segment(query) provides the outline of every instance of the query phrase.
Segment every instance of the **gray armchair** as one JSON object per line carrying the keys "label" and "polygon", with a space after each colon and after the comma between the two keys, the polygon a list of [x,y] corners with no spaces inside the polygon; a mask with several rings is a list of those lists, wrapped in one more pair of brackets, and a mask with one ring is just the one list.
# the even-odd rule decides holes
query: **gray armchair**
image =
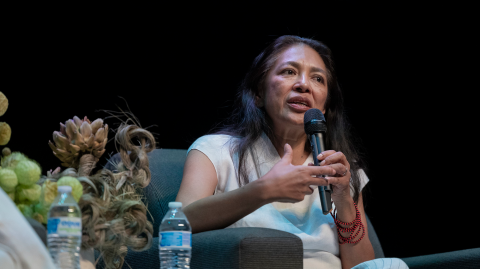
{"label": "gray armchair", "polygon": [[[303,269],[303,248],[301,240],[295,235],[282,231],[264,228],[237,228],[233,229],[224,229],[192,234],[192,253],[191,268],[223,268],[286,268],[291,269],[296,268]],[[186,157],[186,150],[172,149],[157,149],[149,153],[150,168],[152,175],[151,183],[144,190],[149,212],[148,218],[154,225],[154,239],[152,247],[148,251],[140,252],[129,250],[122,268],[160,268],[159,259],[158,235],[160,222],[168,210],[168,203],[175,200],[182,178],[184,164]],[[408,258],[403,259],[411,269],[420,268],[477,268],[480,263],[480,248],[467,250]],[[381,246],[372,224],[367,216],[368,233],[374,249],[376,259],[385,257]],[[97,269],[104,268],[103,260],[99,261]],[[118,153],[111,158],[120,160]],[[113,169],[108,164],[106,169]]]}

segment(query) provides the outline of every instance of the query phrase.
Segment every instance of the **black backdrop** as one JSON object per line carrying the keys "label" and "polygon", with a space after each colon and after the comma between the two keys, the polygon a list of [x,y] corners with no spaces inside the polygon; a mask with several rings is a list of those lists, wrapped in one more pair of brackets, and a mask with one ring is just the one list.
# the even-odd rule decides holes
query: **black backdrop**
{"label": "black backdrop", "polygon": [[[283,34],[291,34],[315,38],[325,43],[332,49],[340,83],[343,88],[348,115],[356,135],[366,150],[370,191],[366,210],[376,229],[387,257],[406,257],[478,247],[475,221],[476,193],[479,186],[476,175],[474,134],[475,118],[474,73],[470,72],[469,29],[468,22],[452,24],[440,18],[423,18],[410,14],[395,16],[359,12],[356,16],[342,16],[342,23],[327,21],[287,23],[279,22],[259,23],[254,26],[216,21],[214,25],[193,19],[185,26],[175,20],[162,22],[137,20],[130,18],[103,19],[90,24],[84,20],[66,23],[49,19],[21,22],[4,31],[4,42],[8,47],[4,52],[2,92],[9,98],[10,108],[0,120],[9,123],[12,128],[12,137],[8,146],[14,151],[20,151],[41,163],[44,173],[59,166],[59,161],[52,154],[47,144],[55,130],[59,130],[59,123],[76,116],[94,119],[109,116],[101,110],[129,110],[156,136],[159,148],[187,149],[194,140],[207,132],[230,114],[236,88],[254,58],[269,41]],[[105,121],[114,129],[120,121],[112,118]],[[107,153],[115,153],[112,140],[107,147]]]}

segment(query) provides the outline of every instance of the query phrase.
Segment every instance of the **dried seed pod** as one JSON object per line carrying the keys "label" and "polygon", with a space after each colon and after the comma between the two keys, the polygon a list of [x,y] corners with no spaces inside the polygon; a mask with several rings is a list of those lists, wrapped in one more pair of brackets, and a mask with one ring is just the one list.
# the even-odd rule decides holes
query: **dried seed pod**
{"label": "dried seed pod", "polygon": [[11,150],[7,147],[5,147],[2,151],[2,155],[5,157],[9,156],[11,154]]}
{"label": "dried seed pod", "polygon": [[6,145],[10,141],[11,135],[11,128],[8,124],[4,122],[0,122],[0,145]]}
{"label": "dried seed pod", "polygon": [[0,93],[0,116],[4,115],[4,114],[8,108],[8,100],[5,95],[1,92]]}

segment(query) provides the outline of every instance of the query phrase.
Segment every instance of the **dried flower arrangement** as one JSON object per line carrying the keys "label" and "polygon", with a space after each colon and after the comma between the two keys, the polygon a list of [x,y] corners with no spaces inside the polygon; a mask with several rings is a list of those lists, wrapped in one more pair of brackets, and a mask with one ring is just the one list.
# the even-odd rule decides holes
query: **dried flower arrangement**
{"label": "dried flower arrangement", "polygon": [[[101,118],[91,122],[86,116],[83,120],[75,116],[64,124],[60,122],[60,131],[53,132],[53,142],[48,143],[54,154],[66,169],[62,172],[60,167],[42,176],[40,165],[20,152],[11,152],[9,148],[3,147],[0,170],[0,186],[16,204],[24,216],[46,224],[48,211],[57,193],[57,186],[68,185],[72,187],[72,193],[82,212],[82,250],[98,249],[105,263],[105,268],[121,268],[129,248],[135,251],[142,251],[151,247],[153,230],[152,223],[146,219],[147,209],[142,199],[142,189],[150,183],[151,177],[147,153],[155,149],[156,142],[152,134],[135,123],[130,117],[118,127],[115,137],[115,146],[121,157],[121,162],[114,164],[114,172],[104,169],[91,173],[104,153],[108,138],[108,126]],[[7,145],[11,136],[11,129],[7,123],[0,122],[0,145]],[[8,99],[0,91],[0,117],[4,114],[8,107]],[[139,145],[134,145],[137,140]]]}
{"label": "dried flower arrangement", "polygon": [[[99,250],[107,268],[121,268],[129,247],[135,251],[142,251],[151,248],[153,228],[152,223],[146,219],[147,209],[142,200],[142,189],[149,184],[151,178],[147,153],[155,149],[155,139],[151,133],[135,124],[130,125],[125,122],[120,125],[115,136],[115,145],[121,157],[121,162],[115,165],[115,173],[109,170],[103,169],[92,175],[92,171],[104,152],[108,137],[108,125],[103,123],[102,118],[91,122],[85,117],[82,121],[79,117],[75,117],[64,124],[60,123],[60,132],[54,132],[53,137],[55,144],[49,141],[50,147],[66,169],[61,172],[59,167],[42,178],[43,189],[56,188],[53,183],[66,177],[74,177],[80,182],[83,188],[83,193],[79,200],[79,206],[82,212],[82,224],[83,228],[82,249],[88,249],[93,248]],[[133,141],[140,141],[139,146],[135,145]]]}

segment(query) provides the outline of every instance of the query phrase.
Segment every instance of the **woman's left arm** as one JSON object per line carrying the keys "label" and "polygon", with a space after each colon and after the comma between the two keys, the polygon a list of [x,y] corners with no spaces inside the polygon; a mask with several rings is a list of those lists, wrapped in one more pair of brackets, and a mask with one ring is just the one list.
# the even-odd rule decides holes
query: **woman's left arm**
{"label": "woman's left arm", "polygon": [[[336,208],[336,218],[343,222],[352,222],[356,217],[356,211],[353,199],[350,194],[350,166],[344,154],[340,152],[330,151],[325,151],[317,157],[321,161],[320,166],[329,165],[339,173],[333,177],[325,177],[330,185],[331,183],[333,188],[332,199]],[[368,236],[368,232],[363,203],[361,192],[358,199],[357,208],[360,214],[361,220],[364,227],[364,231],[361,230],[356,237],[352,238],[352,241],[357,240],[365,233],[362,239],[358,242],[353,244],[347,243],[340,245],[340,256],[342,263],[342,268],[351,268],[363,262],[374,259],[374,253],[373,248]],[[343,237],[351,236],[351,232],[341,233]],[[356,234],[359,226],[353,233]]]}
{"label": "woman's left arm", "polygon": [[[347,243],[340,245],[340,256],[342,263],[342,268],[351,268],[358,264],[375,258],[373,248],[368,236],[368,232],[364,209],[363,206],[363,201],[361,193],[360,194],[357,206],[361,216],[361,220],[364,227],[364,232],[365,234],[362,239],[358,242],[354,244]],[[350,197],[351,201],[345,201],[342,203],[334,202],[337,209],[337,219],[344,222],[349,222],[355,219],[356,212],[355,207],[353,203],[353,199]],[[361,230],[359,234],[353,240],[359,239],[362,235],[362,231]],[[347,237],[352,233],[341,233],[343,237]]]}

